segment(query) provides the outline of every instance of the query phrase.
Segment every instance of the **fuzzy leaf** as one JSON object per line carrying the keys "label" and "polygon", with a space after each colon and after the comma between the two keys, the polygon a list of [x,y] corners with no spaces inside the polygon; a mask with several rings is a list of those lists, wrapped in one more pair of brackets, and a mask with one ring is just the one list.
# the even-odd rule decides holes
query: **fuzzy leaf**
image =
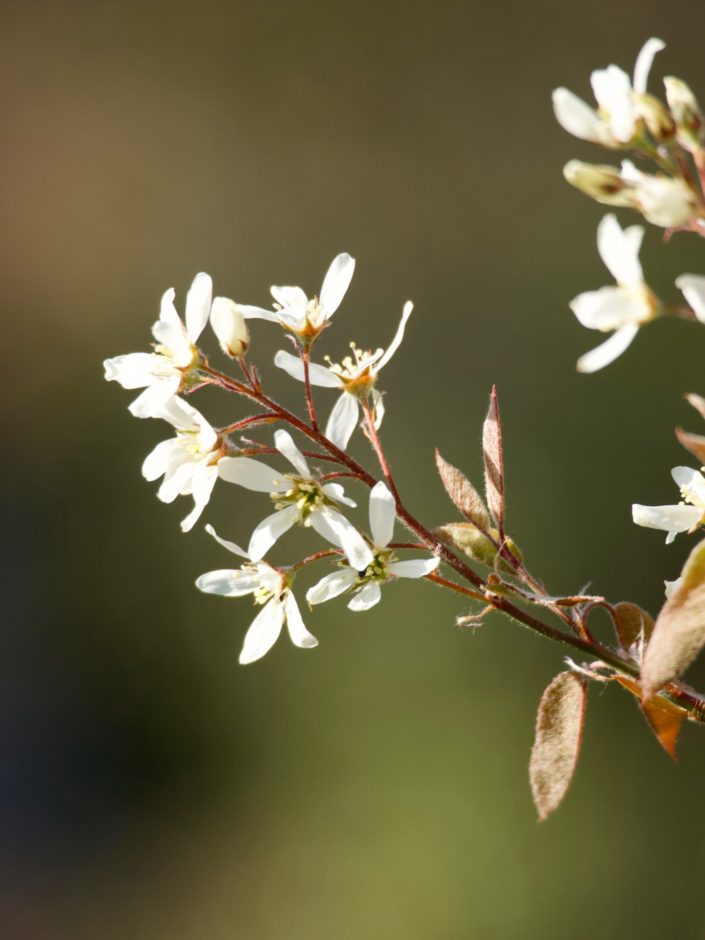
{"label": "fuzzy leaf", "polygon": [[649,726],[664,749],[672,759],[676,760],[676,746],[682,724],[688,715],[686,711],[661,695],[656,695],[647,701],[642,701],[643,693],[641,686],[635,681],[624,676],[614,675],[615,679],[638,699],[641,710]]}
{"label": "fuzzy leaf", "polygon": [[505,497],[503,458],[501,427],[496,387],[493,386],[490,398],[489,409],[484,423],[482,436],[485,473],[485,487],[487,504],[502,538],[504,533]]}
{"label": "fuzzy leaf", "polygon": [[685,396],[689,404],[705,419],[705,398],[696,394],[691,393]]}
{"label": "fuzzy leaf", "polygon": [[643,636],[644,644],[648,643],[654,627],[654,622],[651,616],[635,604],[628,602],[621,602],[614,606],[613,620],[618,639],[623,649],[627,652],[635,644],[640,642]]}
{"label": "fuzzy leaf", "polygon": [[567,670],[556,676],[543,693],[538,709],[535,739],[531,755],[529,771],[533,799],[539,814],[539,821],[543,821],[558,807],[565,795],[573,777],[581,745],[587,695],[587,685],[584,679]]}
{"label": "fuzzy leaf", "polygon": [[696,457],[701,464],[705,464],[705,436],[693,434],[685,431],[678,426],[675,430],[676,436],[680,444],[687,450]]}
{"label": "fuzzy leaf", "polygon": [[480,530],[486,531],[489,526],[489,518],[487,510],[482,499],[474,487],[462,472],[444,460],[437,449],[435,455],[437,468],[443,484],[451,500],[461,513]]}
{"label": "fuzzy leaf", "polygon": [[651,639],[646,649],[642,669],[642,683],[645,699],[649,700],[650,696],[668,682],[679,676],[695,658],[705,643],[705,540],[694,548],[684,566],[679,586],[675,589],[658,615]]}

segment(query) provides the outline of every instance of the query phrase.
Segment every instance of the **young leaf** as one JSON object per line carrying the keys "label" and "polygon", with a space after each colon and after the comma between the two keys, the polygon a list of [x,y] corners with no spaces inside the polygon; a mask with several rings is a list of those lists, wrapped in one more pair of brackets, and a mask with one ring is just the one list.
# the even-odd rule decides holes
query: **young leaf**
{"label": "young leaf", "polygon": [[573,777],[581,744],[587,695],[587,685],[584,679],[572,672],[566,671],[556,676],[543,693],[538,709],[535,739],[531,755],[529,771],[533,799],[539,814],[539,821],[543,821],[558,807],[566,793]]}
{"label": "young leaf", "polygon": [[642,701],[643,692],[639,684],[625,676],[615,675],[614,679],[627,689],[638,699],[641,710],[649,726],[664,749],[672,759],[676,760],[676,746],[682,724],[687,716],[687,712],[661,695],[657,695],[646,701]]}
{"label": "young leaf", "polygon": [[613,608],[613,619],[616,633],[622,648],[628,652],[632,646],[643,639],[644,644],[648,643],[654,626],[654,622],[650,615],[635,604],[628,602],[620,602]]}
{"label": "young leaf", "polygon": [[666,602],[657,619],[651,639],[646,649],[642,667],[642,683],[645,701],[666,683],[679,676],[695,658],[705,643],[705,540],[694,548],[685,564],[679,584]]}
{"label": "young leaf", "polygon": [[693,434],[685,431],[678,426],[675,430],[676,436],[680,444],[687,450],[696,457],[701,464],[705,464],[705,436]]}
{"label": "young leaf", "polygon": [[483,427],[482,441],[485,472],[485,487],[487,504],[502,538],[504,534],[505,496],[502,439],[501,428],[496,387],[492,387],[489,408]]}
{"label": "young leaf", "polygon": [[485,531],[489,528],[489,518],[487,510],[482,499],[470,482],[462,472],[444,460],[437,449],[435,455],[437,468],[443,484],[451,500],[461,513],[480,530]]}

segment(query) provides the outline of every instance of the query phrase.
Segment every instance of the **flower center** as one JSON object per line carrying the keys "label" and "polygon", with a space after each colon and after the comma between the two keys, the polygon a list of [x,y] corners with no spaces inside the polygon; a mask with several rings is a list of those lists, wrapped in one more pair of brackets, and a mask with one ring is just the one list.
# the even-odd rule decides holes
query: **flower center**
{"label": "flower center", "polygon": [[388,549],[382,549],[375,551],[373,559],[364,571],[358,574],[358,583],[361,584],[367,583],[372,581],[381,582],[389,580],[388,566],[396,560],[392,551]]}
{"label": "flower center", "polygon": [[287,474],[284,478],[291,481],[291,488],[283,493],[278,493],[271,495],[275,502],[275,508],[279,510],[294,504],[299,510],[299,521],[306,525],[311,513],[330,502],[322,491],[321,487],[316,481]]}
{"label": "flower center", "polygon": [[377,375],[373,370],[373,366],[383,354],[383,349],[377,349],[374,353],[370,350],[362,350],[354,343],[350,342],[351,354],[343,358],[340,363],[333,362],[329,356],[325,357],[329,369],[341,379],[347,392],[363,398],[377,382]]}

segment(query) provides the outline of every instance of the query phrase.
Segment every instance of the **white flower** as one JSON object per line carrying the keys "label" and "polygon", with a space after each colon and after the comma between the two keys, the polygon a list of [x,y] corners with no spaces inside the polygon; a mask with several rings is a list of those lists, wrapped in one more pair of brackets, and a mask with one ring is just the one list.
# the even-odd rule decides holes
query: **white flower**
{"label": "white flower", "polygon": [[685,274],[678,277],[675,282],[677,287],[681,290],[695,315],[699,321],[705,323],[705,277],[697,275]]}
{"label": "white flower", "polygon": [[355,261],[348,253],[341,253],[335,257],[325,276],[319,297],[309,298],[300,287],[282,286],[272,286],[270,290],[275,302],[273,311],[255,306],[238,304],[240,310],[245,318],[254,318],[263,319],[278,323],[303,341],[310,342],[327,326],[330,319],[338,308],[348,288],[354,271]]}
{"label": "white flower", "polygon": [[158,492],[158,498],[164,502],[172,502],[180,495],[193,495],[194,509],[181,523],[181,528],[185,532],[191,529],[207,504],[219,473],[219,465],[225,457],[224,444],[217,433],[200,413],[188,403],[177,397],[173,397],[162,406],[156,417],[166,419],[176,430],[176,436],[158,444],[145,460],[142,467],[142,474],[149,482],[164,476]]}
{"label": "white flower", "polygon": [[[325,431],[326,437],[339,448],[345,449],[359,419],[359,402],[371,394],[375,415],[375,427],[380,426],[384,412],[381,395],[375,387],[379,372],[390,360],[402,342],[406,324],[414,305],[409,300],[404,306],[400,323],[393,339],[386,350],[379,348],[374,352],[361,350],[351,342],[352,354],[344,358],[340,364],[330,363],[327,367],[312,362],[309,367],[309,380],[312,385],[339,389],[343,392],[331,412]],[[275,357],[275,364],[297,380],[304,381],[304,368],[301,359],[285,351],[279,351]]]}
{"label": "white flower", "polygon": [[677,505],[656,506],[632,505],[633,521],[638,525],[667,531],[667,544],[671,543],[678,533],[690,531],[703,524],[705,517],[705,477],[699,472],[687,467],[680,466],[672,469],[672,477],[680,488],[683,501]]}
{"label": "white flower", "polygon": [[349,565],[324,577],[307,592],[306,599],[310,605],[320,604],[348,591],[353,591],[354,595],[347,606],[354,611],[366,610],[377,604],[381,598],[381,584],[395,578],[410,578],[415,579],[425,577],[437,568],[440,560],[436,557],[401,561],[396,560],[393,551],[388,547],[392,538],[396,513],[394,499],[384,482],[380,480],[370,492],[369,513],[370,530],[372,538],[372,559],[362,568],[357,564],[357,560],[348,554]]}
{"label": "white flower", "polygon": [[698,211],[698,201],[692,189],[681,179],[671,178],[662,174],[647,174],[639,170],[630,161],[624,160],[621,166],[621,179],[632,188],[632,197],[636,207],[644,215],[645,219],[655,225],[666,228],[676,228],[687,225]]}
{"label": "white flower", "polygon": [[640,326],[657,316],[659,307],[657,299],[643,280],[643,273],[638,257],[644,231],[641,226],[633,226],[622,230],[614,215],[608,213],[598,225],[597,240],[598,250],[603,261],[617,282],[617,287],[606,287],[578,295],[569,305],[582,326],[604,332],[615,331],[607,341],[579,359],[577,367],[580,372],[594,372],[616,359],[632,342]]}
{"label": "white flower", "polygon": [[276,642],[286,621],[291,641],[299,648],[315,648],[319,641],[306,629],[286,575],[263,561],[254,562],[240,547],[219,537],[211,526],[206,526],[206,530],[224,547],[248,562],[237,569],[224,569],[212,571],[202,575],[196,580],[196,586],[203,592],[229,597],[238,597],[253,593],[256,604],[263,605],[247,631],[239,658],[240,664],[249,664],[263,657]]}
{"label": "white flower", "polygon": [[264,519],[254,530],[248,548],[248,556],[254,561],[260,560],[280,537],[296,524],[312,527],[325,539],[355,558],[362,568],[371,561],[372,553],[364,540],[354,527],[337,509],[342,504],[355,507],[355,502],[345,496],[343,487],[337,483],[322,484],[312,476],[307,461],[287,431],[281,429],[276,431],[274,438],[276,448],[293,466],[296,473],[283,474],[260,461],[242,457],[223,457],[219,474],[225,479],[251,490],[269,493],[275,502],[276,512]]}
{"label": "white flower", "polygon": [[210,320],[211,326],[219,341],[222,349],[228,357],[237,358],[246,353],[249,343],[249,331],[241,311],[235,302],[227,298],[217,297],[213,301],[210,313]]}
{"label": "white flower", "polygon": [[619,147],[630,143],[637,133],[640,116],[638,96],[646,92],[648,76],[655,54],[665,47],[660,39],[652,38],[645,43],[638,56],[635,66],[633,84],[626,72],[612,64],[608,68],[593,71],[591,75],[591,85],[599,107],[596,111],[567,89],[562,87],[553,91],[553,105],[556,118],[565,130],[577,137],[610,147]]}
{"label": "white flower", "polygon": [[155,352],[122,355],[104,362],[106,380],[119,382],[126,389],[145,388],[128,408],[134,416],[142,418],[155,416],[164,403],[186,387],[189,373],[198,366],[198,352],[195,345],[208,320],[211,307],[212,281],[209,275],[201,273],[196,276],[187,295],[184,325],[174,306],[174,289],[167,290],[162,297],[159,318],[152,327],[152,333],[156,341]]}

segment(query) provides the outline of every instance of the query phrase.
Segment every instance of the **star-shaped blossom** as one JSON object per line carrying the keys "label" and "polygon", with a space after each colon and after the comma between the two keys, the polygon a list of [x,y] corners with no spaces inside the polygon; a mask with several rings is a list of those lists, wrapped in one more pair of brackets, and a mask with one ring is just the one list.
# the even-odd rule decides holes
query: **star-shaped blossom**
{"label": "star-shaped blossom", "polygon": [[172,287],[162,295],[159,318],[151,329],[156,342],[154,352],[127,354],[104,361],[105,380],[118,382],[125,389],[145,389],[129,406],[130,413],[139,418],[153,417],[170,398],[188,387],[189,378],[199,363],[198,351],[195,345],[209,318],[212,300],[212,281],[209,275],[200,272],[195,278],[187,294],[184,323],[179,316],[174,305],[175,292]]}
{"label": "star-shaped blossom", "polygon": [[143,462],[142,474],[149,482],[164,477],[157,494],[159,499],[168,503],[174,501],[178,495],[193,495],[194,508],[182,522],[181,527],[184,532],[191,529],[207,504],[216,481],[219,475],[226,477],[223,471],[229,460],[224,442],[203,416],[187,402],[178,397],[173,397],[164,403],[156,416],[168,421],[176,429],[176,436],[159,443]]}
{"label": "star-shaped blossom", "polygon": [[701,322],[705,323],[705,276],[689,274],[680,275],[676,280],[676,285],[682,292],[686,300],[692,309],[697,319]]}
{"label": "star-shaped blossom", "polygon": [[693,530],[705,522],[705,478],[700,472],[684,466],[679,466],[672,469],[672,477],[681,490],[682,502],[677,505],[651,506],[636,504],[632,505],[632,515],[634,523],[641,526],[664,530],[668,533],[666,540],[667,544],[672,543],[677,534]]}
{"label": "star-shaped blossom", "polygon": [[562,87],[553,91],[553,105],[556,119],[567,132],[577,137],[609,147],[617,148],[627,146],[637,135],[641,118],[639,96],[646,92],[648,77],[655,54],[665,47],[661,39],[651,38],[644,45],[637,58],[632,82],[628,74],[614,64],[591,73],[591,84],[598,106],[598,111],[593,109],[568,89]]}
{"label": "star-shaped blossom", "polygon": [[[345,357],[340,364],[329,362],[328,366],[312,363],[309,367],[309,380],[312,385],[339,389],[342,393],[331,412],[325,431],[326,437],[344,451],[358,422],[360,402],[371,396],[374,410],[376,427],[380,426],[384,412],[382,395],[375,387],[379,372],[391,359],[401,344],[406,324],[414,305],[409,301],[404,306],[400,323],[393,339],[386,350],[380,348],[373,352],[361,350],[351,342],[351,355]],[[304,381],[304,367],[301,359],[285,351],[279,351],[275,357],[275,364],[299,381]]]}
{"label": "star-shaped blossom", "polygon": [[349,286],[355,268],[355,261],[348,253],[341,253],[335,257],[326,274],[318,297],[309,298],[300,287],[284,286],[272,286],[270,290],[275,302],[273,310],[250,305],[237,304],[245,318],[257,318],[277,323],[306,343],[310,343],[328,326],[330,319],[338,308]]}
{"label": "star-shaped blossom", "polygon": [[617,282],[617,286],[611,286],[579,294],[569,305],[583,327],[614,333],[608,340],[580,358],[577,364],[578,371],[587,373],[597,371],[610,363],[623,353],[633,340],[640,326],[655,318],[659,312],[659,301],[644,281],[642,268],[638,258],[644,230],[641,226],[633,226],[622,230],[613,214],[605,216],[598,227],[597,240],[598,250],[603,261]]}
{"label": "star-shaped blossom", "polygon": [[305,458],[287,431],[279,428],[274,435],[275,448],[293,465],[294,473],[281,473],[261,461],[248,458],[228,457],[224,459],[221,475],[229,481],[254,491],[270,493],[277,510],[259,523],[252,534],[247,554],[253,562],[260,560],[283,534],[295,525],[310,526],[327,541],[342,549],[362,567],[370,562],[372,554],[364,539],[338,509],[342,505],[355,507],[357,503],[345,496],[343,487],[337,483],[322,483],[313,475]]}
{"label": "star-shaped blossom", "polygon": [[225,548],[246,561],[240,568],[215,570],[201,575],[196,582],[197,588],[204,592],[229,597],[239,597],[252,594],[256,604],[262,607],[247,631],[239,658],[240,664],[249,664],[263,657],[272,647],[278,638],[285,622],[292,642],[298,647],[307,649],[317,647],[318,641],[306,628],[286,573],[274,568],[264,561],[253,561],[247,552],[234,543],[221,538],[210,525],[205,529]]}
{"label": "star-shaped blossom", "polygon": [[438,567],[440,559],[436,557],[398,561],[389,545],[392,539],[396,514],[394,498],[384,482],[380,481],[371,489],[369,505],[369,520],[372,539],[372,558],[364,568],[360,568],[356,559],[347,555],[348,565],[324,577],[307,592],[306,599],[310,605],[319,604],[351,591],[353,595],[347,606],[354,611],[366,610],[377,604],[381,598],[381,584],[397,578],[417,579],[427,576]]}

